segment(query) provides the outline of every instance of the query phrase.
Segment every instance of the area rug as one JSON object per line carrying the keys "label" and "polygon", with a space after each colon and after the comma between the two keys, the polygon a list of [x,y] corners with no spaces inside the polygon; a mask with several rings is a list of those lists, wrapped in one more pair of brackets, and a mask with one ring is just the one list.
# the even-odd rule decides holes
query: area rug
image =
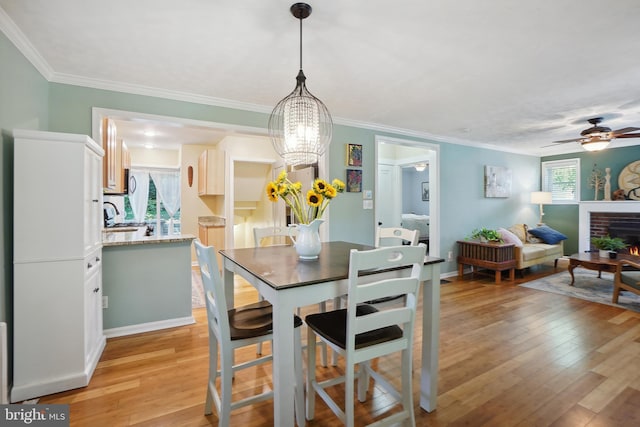
{"label": "area rug", "polygon": [[195,270],[192,270],[192,308],[200,308],[205,306],[205,296],[203,286],[200,275],[199,271]]}
{"label": "area rug", "polygon": [[574,273],[575,279],[574,286],[568,286],[571,281],[571,277],[568,271],[562,272],[529,282],[521,284],[520,286],[544,291],[581,299],[618,307],[638,312],[640,312],[640,296],[636,294],[626,291],[621,291],[618,304],[614,304],[611,302],[613,290],[613,273],[602,273],[602,277],[598,278],[598,272],[579,268],[575,268]]}

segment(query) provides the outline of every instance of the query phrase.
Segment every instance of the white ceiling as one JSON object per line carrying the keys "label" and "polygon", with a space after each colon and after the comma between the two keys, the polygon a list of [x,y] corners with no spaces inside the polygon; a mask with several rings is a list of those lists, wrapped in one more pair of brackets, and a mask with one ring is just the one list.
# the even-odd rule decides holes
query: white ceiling
{"label": "white ceiling", "polygon": [[[303,65],[309,90],[327,105],[336,123],[363,124],[452,142],[499,147],[504,150],[542,155],[581,150],[577,142],[541,148],[555,140],[574,138],[588,126],[586,118],[605,116],[604,125],[614,129],[640,125],[640,1],[634,0],[450,1],[418,0],[312,0],[313,13],[303,23]],[[294,88],[299,61],[299,22],[288,13],[293,0],[110,0],[0,0],[0,27],[49,80],[267,112]],[[640,138],[613,141],[618,146],[639,142]]]}

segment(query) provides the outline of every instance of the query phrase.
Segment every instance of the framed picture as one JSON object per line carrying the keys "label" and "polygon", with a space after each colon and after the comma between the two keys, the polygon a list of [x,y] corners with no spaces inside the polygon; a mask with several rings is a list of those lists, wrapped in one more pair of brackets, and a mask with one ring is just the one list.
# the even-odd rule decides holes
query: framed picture
{"label": "framed picture", "polygon": [[423,201],[429,201],[429,182],[422,182],[421,188],[422,200]]}
{"label": "framed picture", "polygon": [[485,187],[485,198],[505,198],[510,197],[511,193],[512,179],[512,173],[511,169],[503,167],[485,165],[485,175],[484,179]]}
{"label": "framed picture", "polygon": [[351,166],[362,167],[362,145],[354,144],[347,144],[347,151],[346,155],[347,161],[347,166]]}
{"label": "framed picture", "polygon": [[346,192],[362,192],[362,170],[356,169],[346,169]]}

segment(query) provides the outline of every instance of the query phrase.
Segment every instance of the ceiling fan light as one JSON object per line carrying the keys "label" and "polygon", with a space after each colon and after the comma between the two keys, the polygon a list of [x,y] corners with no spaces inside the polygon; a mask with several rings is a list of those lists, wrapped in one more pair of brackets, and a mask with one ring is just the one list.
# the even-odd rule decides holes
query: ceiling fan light
{"label": "ceiling fan light", "polygon": [[602,139],[597,138],[593,139],[589,139],[580,143],[585,150],[590,151],[598,151],[607,148],[610,143],[610,140],[606,139]]}
{"label": "ceiling fan light", "polygon": [[426,164],[422,163],[420,163],[415,165],[414,166],[415,170],[419,172],[421,172],[425,170],[426,168]]}

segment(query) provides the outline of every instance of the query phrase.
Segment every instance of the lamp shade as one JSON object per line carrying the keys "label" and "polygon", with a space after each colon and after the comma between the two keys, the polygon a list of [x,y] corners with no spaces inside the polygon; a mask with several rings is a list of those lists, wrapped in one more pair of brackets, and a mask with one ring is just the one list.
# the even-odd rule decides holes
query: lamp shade
{"label": "lamp shade", "polygon": [[547,192],[537,191],[531,193],[531,203],[536,204],[551,204],[552,202],[552,192]]}

